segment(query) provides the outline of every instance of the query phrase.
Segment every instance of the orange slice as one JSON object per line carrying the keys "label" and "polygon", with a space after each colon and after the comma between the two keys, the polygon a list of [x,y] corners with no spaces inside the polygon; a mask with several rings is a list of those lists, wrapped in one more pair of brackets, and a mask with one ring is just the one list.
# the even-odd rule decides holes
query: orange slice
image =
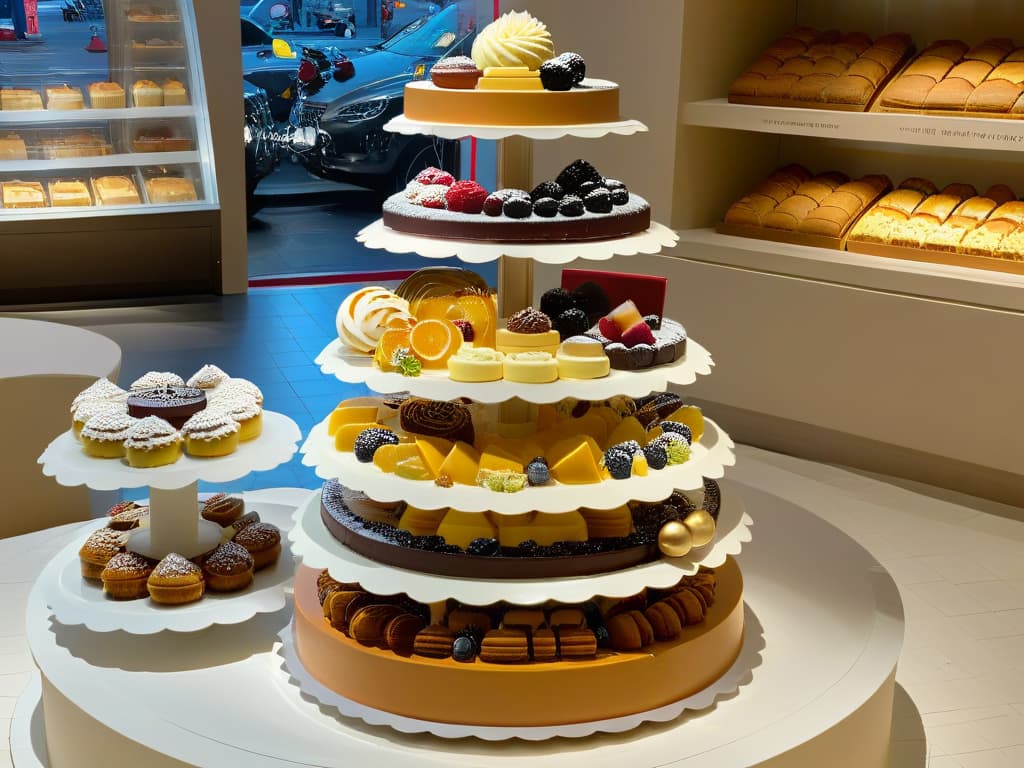
{"label": "orange slice", "polygon": [[376,366],[386,371],[395,369],[391,364],[392,356],[398,347],[410,347],[410,329],[406,328],[392,328],[385,330],[377,344],[374,356],[374,362]]}
{"label": "orange slice", "polygon": [[414,355],[422,361],[424,368],[435,369],[444,368],[448,359],[458,350],[462,343],[462,336],[460,330],[448,319],[425,319],[417,322],[409,332],[408,336],[410,349]]}

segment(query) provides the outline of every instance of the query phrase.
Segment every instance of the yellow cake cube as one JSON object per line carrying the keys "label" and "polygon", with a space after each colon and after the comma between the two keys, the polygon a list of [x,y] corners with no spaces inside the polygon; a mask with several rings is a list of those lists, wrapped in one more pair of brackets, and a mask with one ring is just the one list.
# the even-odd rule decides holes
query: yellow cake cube
{"label": "yellow cake cube", "polygon": [[444,537],[447,544],[458,546],[464,549],[476,538],[497,538],[497,528],[486,513],[481,512],[471,513],[458,511],[452,509],[447,512],[437,529],[436,534]]}

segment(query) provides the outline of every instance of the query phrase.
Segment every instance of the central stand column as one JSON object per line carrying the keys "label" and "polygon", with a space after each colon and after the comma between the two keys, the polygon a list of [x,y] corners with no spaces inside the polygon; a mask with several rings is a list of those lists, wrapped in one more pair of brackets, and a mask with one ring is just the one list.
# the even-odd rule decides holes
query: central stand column
{"label": "central stand column", "polygon": [[[498,316],[507,318],[515,312],[532,304],[533,288],[533,260],[528,258],[513,258],[502,256],[498,264]],[[520,188],[529,191],[532,187],[532,139],[516,136],[503,139],[498,142],[497,160],[498,170],[498,188]]]}
{"label": "central stand column", "polygon": [[150,523],[148,528],[137,529],[132,534],[127,545],[128,549],[150,558],[158,560],[173,552],[190,559],[214,549],[221,540],[222,528],[218,524],[201,519],[199,514],[197,481],[183,487],[169,490],[150,487]]}

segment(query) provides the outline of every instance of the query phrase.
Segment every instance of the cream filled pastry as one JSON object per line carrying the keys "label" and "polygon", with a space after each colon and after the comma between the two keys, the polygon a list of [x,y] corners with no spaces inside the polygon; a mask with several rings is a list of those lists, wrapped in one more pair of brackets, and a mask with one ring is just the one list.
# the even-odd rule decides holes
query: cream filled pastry
{"label": "cream filled pastry", "polygon": [[205,389],[212,389],[217,387],[229,379],[229,375],[217,366],[212,364],[207,364],[202,367],[187,381],[186,385],[190,387]]}
{"label": "cream filled pastry", "polygon": [[184,386],[185,382],[178,374],[171,372],[166,372],[150,371],[134,381],[130,388],[134,391],[180,386]]}
{"label": "cream filled pastry", "polygon": [[364,288],[349,295],[339,307],[336,318],[336,324],[339,338],[344,345],[356,351],[369,354],[373,352],[384,331],[390,328],[408,327],[414,319],[410,313],[408,301],[381,286]]}
{"label": "cream filled pastry", "polygon": [[499,380],[503,375],[504,354],[491,348],[463,345],[447,362],[449,376],[453,381],[474,382],[483,382]]}
{"label": "cream filled pastry", "polygon": [[73,400],[70,409],[73,413],[81,403],[91,400],[96,400],[119,399],[123,401],[126,398],[127,392],[106,378],[100,378],[95,382],[77,395]]}
{"label": "cream filled pastry", "polygon": [[181,457],[183,450],[183,440],[181,434],[168,422],[156,416],[148,416],[139,420],[133,425],[124,441],[125,454],[131,467],[155,467],[173,463]]}
{"label": "cream filled pastry", "polygon": [[210,409],[223,412],[238,424],[240,428],[238,441],[243,442],[254,439],[262,433],[262,407],[251,398],[244,395],[237,395],[215,399]]}
{"label": "cream filled pastry", "polygon": [[235,451],[239,445],[240,425],[230,415],[221,410],[207,409],[194,414],[183,424],[181,431],[185,441],[185,449],[189,455],[211,457],[227,455]]}
{"label": "cream filled pastry", "polygon": [[91,418],[101,415],[114,415],[127,413],[124,401],[108,400],[89,400],[80,404],[74,411],[72,417],[72,427],[75,437],[79,438],[82,429]]}
{"label": "cream filled pastry", "polygon": [[504,378],[510,381],[525,383],[546,383],[558,379],[558,364],[556,360],[549,352],[541,351],[512,353],[505,356],[503,368]]}
{"label": "cream filled pastry", "polygon": [[478,68],[524,66],[531,70],[537,70],[544,61],[553,57],[554,53],[552,38],[546,26],[526,11],[510,11],[487,26],[479,33],[472,46],[472,57]]}
{"label": "cream filled pastry", "polygon": [[610,371],[610,362],[602,343],[596,339],[585,336],[574,336],[565,340],[560,347],[556,355],[560,378],[579,379],[591,379],[607,376]]}
{"label": "cream filled pastry", "polygon": [[261,406],[263,402],[263,395],[259,387],[249,380],[241,378],[229,378],[210,392],[209,397],[212,402],[222,399],[235,399],[239,397],[247,398]]}

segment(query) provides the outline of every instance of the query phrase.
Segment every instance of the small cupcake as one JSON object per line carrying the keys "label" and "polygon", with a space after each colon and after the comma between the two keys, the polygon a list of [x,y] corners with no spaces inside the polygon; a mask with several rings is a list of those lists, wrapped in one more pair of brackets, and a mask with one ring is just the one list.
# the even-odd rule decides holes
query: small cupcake
{"label": "small cupcake", "polygon": [[138,421],[124,413],[105,413],[91,417],[83,427],[80,433],[80,438],[85,454],[98,458],[123,458],[126,452],[125,441],[130,431]]}
{"label": "small cupcake", "polygon": [[258,571],[276,562],[281,554],[281,534],[279,529],[272,524],[259,522],[245,527],[235,535],[233,541],[246,549],[252,557],[254,562],[254,569]]}
{"label": "small cupcake", "polygon": [[94,400],[119,400],[123,401],[127,396],[127,392],[106,378],[100,378],[95,382],[77,395],[73,400],[69,411],[74,412],[83,402]]}
{"label": "small cupcake", "polygon": [[126,532],[105,528],[101,528],[90,535],[83,544],[79,551],[82,578],[99,581],[103,571],[109,561],[123,550],[129,537]]}
{"label": "small cupcake", "polygon": [[200,457],[214,457],[227,455],[237,450],[239,442],[240,426],[231,416],[219,409],[207,409],[196,413],[183,424],[181,430],[185,443],[185,451],[190,455]]}
{"label": "small cupcake", "polygon": [[214,364],[206,364],[195,373],[187,382],[187,386],[208,390],[213,389],[219,386],[230,378],[227,373]]}
{"label": "small cupcake", "polygon": [[237,423],[240,427],[239,436],[239,442],[245,442],[259,437],[262,431],[262,407],[252,399],[244,395],[214,399],[211,410],[221,411]]}
{"label": "small cupcake", "polygon": [[153,562],[144,556],[129,551],[117,554],[109,560],[101,575],[104,591],[109,597],[119,600],[127,600],[144,598],[148,596],[147,581],[153,570]]}
{"label": "small cupcake", "polygon": [[90,418],[103,414],[110,414],[127,413],[126,403],[115,400],[86,400],[78,405],[72,413],[72,430],[76,439],[80,439],[80,433],[85,424]]}
{"label": "small cupcake", "polygon": [[204,583],[202,571],[195,563],[176,553],[170,553],[161,560],[153,570],[147,581],[147,587],[150,598],[155,603],[171,605],[179,605],[199,600],[204,594]]}
{"label": "small cupcake", "polygon": [[244,547],[232,541],[219,544],[203,561],[202,568],[207,587],[214,592],[228,592],[243,589],[253,581],[254,562],[252,557]]}
{"label": "small cupcake", "polygon": [[244,512],[244,499],[233,497],[223,493],[219,493],[212,496],[204,502],[201,513],[203,519],[216,523],[222,527],[230,525],[236,521]]}
{"label": "small cupcake", "polygon": [[454,89],[474,89],[479,79],[483,74],[482,70],[478,68],[473,60],[466,56],[456,56],[443,59],[434,64],[429,71],[432,83],[439,88]]}
{"label": "small cupcake", "polygon": [[[156,467],[174,463],[183,455],[183,440],[180,433],[170,423],[156,416],[147,416],[136,423],[130,430],[124,440],[124,447],[128,462],[132,467],[147,468]],[[86,431],[83,429],[83,440]]]}
{"label": "small cupcake", "polygon": [[129,388],[133,391],[138,391],[171,387],[177,387],[184,386],[185,382],[178,374],[171,372],[164,372],[150,371],[134,381]]}
{"label": "small cupcake", "polygon": [[214,389],[212,395],[216,399],[224,398],[229,399],[235,395],[241,395],[249,398],[255,401],[258,405],[263,405],[263,395],[259,387],[250,381],[242,378],[229,378]]}

